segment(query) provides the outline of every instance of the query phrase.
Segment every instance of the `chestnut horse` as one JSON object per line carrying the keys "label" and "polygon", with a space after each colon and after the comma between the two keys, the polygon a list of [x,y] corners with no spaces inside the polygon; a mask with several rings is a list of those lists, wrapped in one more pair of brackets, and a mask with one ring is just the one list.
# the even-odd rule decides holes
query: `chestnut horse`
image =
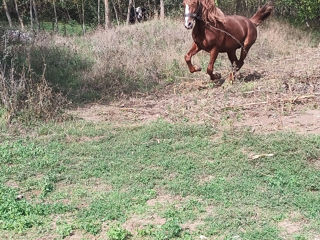
{"label": "chestnut horse", "polygon": [[[221,75],[218,73],[214,74],[213,72],[215,60],[220,52],[226,52],[231,63],[235,67],[234,72],[239,70],[243,65],[248,52],[251,47],[255,42],[257,37],[257,31],[256,27],[263,21],[270,16],[273,9],[272,3],[268,3],[258,10],[253,17],[249,19],[243,16],[234,15],[230,16],[226,16],[220,9],[215,6],[214,0],[184,0],[183,2],[185,9],[185,26],[188,30],[193,28],[192,35],[194,41],[190,50],[185,57],[186,62],[191,73],[201,71],[201,68],[193,65],[191,61],[192,56],[202,50],[210,53],[210,59],[207,72],[210,76],[211,80],[220,79]],[[236,49],[241,48],[240,60],[238,60],[236,54]]]}

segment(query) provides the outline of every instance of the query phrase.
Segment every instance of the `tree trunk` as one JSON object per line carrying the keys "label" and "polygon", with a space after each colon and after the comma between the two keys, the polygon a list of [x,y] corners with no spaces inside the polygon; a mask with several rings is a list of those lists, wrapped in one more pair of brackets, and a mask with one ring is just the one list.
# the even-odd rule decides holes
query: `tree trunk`
{"label": "tree trunk", "polygon": [[151,9],[152,9],[151,5],[150,0],[148,0],[148,9],[147,14],[148,12],[148,18],[151,18]]}
{"label": "tree trunk", "polygon": [[111,4],[112,3],[116,18],[117,23],[118,27],[120,25],[119,21],[118,14],[115,4],[113,0],[111,0]]}
{"label": "tree trunk", "polygon": [[[117,0],[117,9],[119,14],[120,12],[120,16],[122,19],[121,15],[122,16],[121,1],[119,0]],[[118,16],[119,16],[119,15],[118,14]]]}
{"label": "tree trunk", "polygon": [[29,6],[30,10],[29,8],[30,12],[30,26],[33,31],[33,1],[31,0],[29,0],[30,2]]}
{"label": "tree trunk", "polygon": [[64,35],[66,38],[67,34],[67,26],[66,28],[67,20],[67,16],[65,16],[64,19],[64,24],[63,29]]}
{"label": "tree trunk", "polygon": [[14,0],[15,8],[19,22],[22,30],[24,30],[24,26],[23,21],[19,13],[18,4],[17,5],[17,0]]}
{"label": "tree trunk", "polygon": [[154,0],[154,18],[157,19],[158,19],[159,15],[158,17],[158,10],[156,0]]}
{"label": "tree trunk", "polygon": [[9,12],[8,9],[7,5],[6,0],[3,0],[3,6],[7,17],[10,28],[12,27],[12,20]]}
{"label": "tree trunk", "polygon": [[237,0],[236,3],[235,10],[235,14],[239,14],[242,13],[242,2],[241,4],[242,1],[241,0]]}
{"label": "tree trunk", "polygon": [[83,35],[84,35],[86,30],[85,27],[85,13],[84,0],[82,0],[82,27]]}
{"label": "tree trunk", "polygon": [[97,15],[98,25],[99,27],[101,23],[100,18],[100,4],[101,0],[98,0],[98,4]]}
{"label": "tree trunk", "polygon": [[160,19],[163,20],[164,20],[165,16],[164,7],[164,0],[160,0]]}
{"label": "tree trunk", "polygon": [[40,27],[38,16],[38,13],[36,5],[36,0],[32,0],[33,6],[34,16],[35,24],[36,24],[39,31]]}
{"label": "tree trunk", "polygon": [[127,17],[126,24],[128,25],[129,24],[130,16],[131,9],[132,5],[132,0],[129,0],[128,8]]}
{"label": "tree trunk", "polygon": [[134,17],[135,23],[137,21],[136,8],[135,4],[135,0],[132,0],[132,6],[134,10]]}
{"label": "tree trunk", "polygon": [[54,31],[57,32],[59,28],[58,25],[58,21],[56,7],[55,0],[53,0],[54,15]]}
{"label": "tree trunk", "polygon": [[105,29],[107,29],[111,27],[110,20],[110,13],[109,4],[109,0],[104,0],[105,6]]}
{"label": "tree trunk", "polygon": [[68,21],[71,21],[72,19],[69,13],[68,9],[66,9],[67,17],[68,17]]}
{"label": "tree trunk", "polygon": [[79,4],[77,3],[76,2],[77,11],[79,19],[79,23],[82,24],[82,14],[80,10]]}

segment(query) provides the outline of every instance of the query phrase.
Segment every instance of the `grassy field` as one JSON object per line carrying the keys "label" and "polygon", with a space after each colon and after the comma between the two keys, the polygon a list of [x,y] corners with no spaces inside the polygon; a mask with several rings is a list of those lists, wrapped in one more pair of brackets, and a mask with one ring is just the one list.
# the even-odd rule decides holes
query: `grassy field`
{"label": "grassy field", "polygon": [[201,235],[211,239],[315,239],[320,236],[320,170],[319,166],[320,148],[320,136],[304,136],[288,133],[281,133],[260,135],[244,131],[219,133],[210,126],[202,125],[171,124],[161,120],[149,124],[133,127],[116,127],[109,124],[95,124],[79,121],[56,124],[46,124],[29,131],[23,137],[10,135],[2,130],[0,150],[0,230],[0,239],[58,239],[71,236],[81,239],[198,239]]}
{"label": "grassy field", "polygon": [[[234,84],[227,83],[216,89],[204,72],[193,75],[188,73],[183,57],[191,43],[191,36],[180,21],[170,19],[163,22],[151,21],[130,26],[122,26],[106,31],[98,30],[82,37],[63,37],[59,35],[39,35],[32,46],[13,45],[12,49],[19,53],[5,60],[12,63],[12,75],[0,71],[2,79],[19,76],[18,71],[28,69],[15,91],[2,91],[9,100],[17,99],[16,105],[6,110],[0,106],[0,239],[105,239],[114,240],[137,239],[183,239],[268,240],[272,239],[320,240],[320,148],[319,121],[320,89],[318,85],[320,74],[318,64],[320,44],[316,37],[284,23],[273,21],[259,28],[259,36]],[[230,65],[225,55],[219,55],[215,67],[226,79],[230,71]],[[201,52],[193,60],[205,69],[209,59],[207,54]],[[54,110],[45,121],[36,120],[36,116]],[[20,86],[34,86],[33,92],[25,95]],[[55,109],[55,105],[65,107],[66,116],[50,118],[61,113],[61,108]],[[62,92],[62,101],[54,95],[55,91]],[[9,124],[10,110],[15,111]]]}

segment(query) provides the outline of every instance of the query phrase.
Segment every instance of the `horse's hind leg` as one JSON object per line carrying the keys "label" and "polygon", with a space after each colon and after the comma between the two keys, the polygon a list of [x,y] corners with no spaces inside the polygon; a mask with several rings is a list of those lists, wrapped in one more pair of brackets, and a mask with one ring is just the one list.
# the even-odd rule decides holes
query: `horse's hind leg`
{"label": "horse's hind leg", "polygon": [[213,80],[219,79],[221,78],[221,74],[218,73],[214,74],[213,73],[214,68],[214,64],[216,60],[219,53],[218,49],[217,48],[213,48],[210,53],[210,60],[208,65],[207,72],[209,75],[212,81]]}
{"label": "horse's hind leg", "polygon": [[228,52],[227,52],[229,60],[230,60],[232,68],[232,72],[230,74],[229,78],[232,84],[235,78],[235,75],[237,67],[236,64],[237,66],[238,60],[236,54],[236,48],[235,50],[231,50]]}
{"label": "horse's hind leg", "polygon": [[252,45],[247,46],[245,45],[242,49],[241,47],[241,52],[239,61],[235,64],[237,64],[237,71],[239,71],[244,64],[244,60],[246,57]]}
{"label": "horse's hind leg", "polygon": [[193,73],[199,71],[201,71],[201,68],[193,65],[192,64],[191,60],[192,56],[193,56],[201,50],[194,41],[192,45],[192,46],[188,53],[186,54],[185,59],[185,60],[188,66],[190,72]]}
{"label": "horse's hind leg", "polygon": [[236,56],[236,50],[229,50],[231,51],[227,52],[228,56],[229,59],[232,65],[233,66],[237,61],[238,63],[238,60]]}

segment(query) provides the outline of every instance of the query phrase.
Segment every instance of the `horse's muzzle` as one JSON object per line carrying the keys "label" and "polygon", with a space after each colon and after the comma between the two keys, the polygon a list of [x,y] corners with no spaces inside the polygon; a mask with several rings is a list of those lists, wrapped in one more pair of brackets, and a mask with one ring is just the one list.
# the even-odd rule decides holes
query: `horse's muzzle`
{"label": "horse's muzzle", "polygon": [[190,30],[191,29],[193,28],[193,22],[190,21],[186,23],[185,24],[186,29]]}

